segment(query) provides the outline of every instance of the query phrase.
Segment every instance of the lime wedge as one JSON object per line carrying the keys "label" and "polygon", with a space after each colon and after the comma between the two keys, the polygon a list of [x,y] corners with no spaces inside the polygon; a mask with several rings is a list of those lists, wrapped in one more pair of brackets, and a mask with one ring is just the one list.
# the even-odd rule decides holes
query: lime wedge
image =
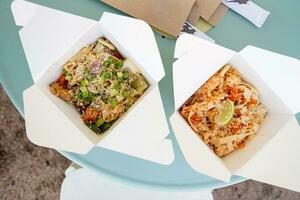
{"label": "lime wedge", "polygon": [[231,101],[231,100],[227,100],[223,102],[222,105],[221,110],[220,108],[219,114],[216,119],[216,123],[221,126],[223,126],[227,124],[232,118],[234,114],[234,102]]}

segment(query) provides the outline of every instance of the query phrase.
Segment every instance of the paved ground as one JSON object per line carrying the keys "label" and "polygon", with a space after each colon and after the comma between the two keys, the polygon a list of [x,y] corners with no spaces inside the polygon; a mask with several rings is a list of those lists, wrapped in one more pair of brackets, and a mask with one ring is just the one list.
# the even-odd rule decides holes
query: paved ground
{"label": "paved ground", "polygon": [[[0,85],[0,200],[58,200],[59,196],[61,183],[64,178],[64,170],[69,166],[70,162],[55,151],[49,149],[37,147],[29,142],[25,135],[24,121],[5,94]],[[300,200],[300,193],[290,191],[269,185],[250,180],[245,182],[221,189],[214,190],[213,195],[215,200],[271,200],[275,199],[292,200]]]}

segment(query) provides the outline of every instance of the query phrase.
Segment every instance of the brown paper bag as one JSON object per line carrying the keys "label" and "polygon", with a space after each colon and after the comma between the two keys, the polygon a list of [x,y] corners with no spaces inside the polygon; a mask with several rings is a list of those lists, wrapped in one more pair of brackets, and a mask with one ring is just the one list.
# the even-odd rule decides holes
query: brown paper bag
{"label": "brown paper bag", "polygon": [[221,3],[217,8],[210,18],[207,20],[210,24],[214,26],[218,23],[228,10],[228,7],[225,5]]}
{"label": "brown paper bag", "polygon": [[130,15],[145,21],[151,25],[156,28],[172,35],[177,37],[181,30],[183,25],[189,14],[196,0],[101,0],[105,3]]}
{"label": "brown paper bag", "polygon": [[199,7],[197,2],[195,2],[187,19],[187,21],[193,25],[195,25],[199,19],[201,15],[200,11],[201,13],[201,11]]}
{"label": "brown paper bag", "polygon": [[189,15],[187,19],[191,24],[195,25],[199,19],[199,17],[201,17],[211,24],[215,26],[217,24],[227,11],[229,9],[223,4],[222,4],[220,0],[196,0],[195,4],[193,6]]}

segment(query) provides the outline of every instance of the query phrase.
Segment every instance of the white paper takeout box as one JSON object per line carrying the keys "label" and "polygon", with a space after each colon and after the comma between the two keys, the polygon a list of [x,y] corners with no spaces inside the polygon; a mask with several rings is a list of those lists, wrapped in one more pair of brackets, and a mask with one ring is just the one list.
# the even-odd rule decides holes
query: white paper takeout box
{"label": "white paper takeout box", "polygon": [[[171,140],[166,139],[169,131],[159,90],[157,83],[164,77],[164,70],[153,33],[149,25],[140,20],[108,13],[103,14],[99,22],[56,10],[44,7],[24,1],[20,0],[13,2],[12,9],[17,25],[23,26],[19,33],[33,79],[35,84],[23,93],[24,101],[26,128],[27,136],[33,143],[43,146],[82,154],[86,153],[95,146],[98,146],[162,164],[170,164],[174,158]],[[106,132],[100,135],[93,133],[82,121],[78,112],[70,105],[50,93],[49,84],[58,78],[64,64],[75,54],[86,45],[96,41],[101,36],[108,38],[119,50],[125,57],[129,58],[139,66],[142,73],[151,85],[144,95],[133,105],[131,109]]]}
{"label": "white paper takeout box", "polygon": [[[246,47],[242,51],[238,53],[190,35],[183,35],[177,40],[175,54],[175,58],[179,58],[173,63],[173,76],[175,107],[175,113],[170,117],[171,124],[178,142],[186,160],[193,169],[200,173],[205,174],[224,181],[229,181],[232,175],[237,175],[288,188],[293,190],[300,191],[300,162],[299,158],[300,152],[300,131],[298,123],[294,114],[300,111],[300,61],[296,59],[285,56],[251,46]],[[223,158],[219,158],[202,140],[192,129],[180,114],[178,110],[195,91],[218,70],[227,63],[238,69],[242,74],[243,79],[254,85],[259,92],[260,102],[268,107],[269,112],[265,120],[253,140],[248,143],[245,148],[236,151],[228,155]]]}

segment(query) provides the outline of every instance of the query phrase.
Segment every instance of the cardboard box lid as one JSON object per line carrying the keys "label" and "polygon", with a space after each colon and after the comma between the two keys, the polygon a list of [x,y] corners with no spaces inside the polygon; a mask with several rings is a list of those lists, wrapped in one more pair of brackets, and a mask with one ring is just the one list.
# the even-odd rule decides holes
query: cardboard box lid
{"label": "cardboard box lid", "polygon": [[143,20],[158,29],[169,34],[176,37],[180,32],[184,23],[188,16],[194,4],[195,0],[184,0],[186,1],[178,0],[166,0],[162,1],[146,0],[121,0],[123,1],[115,0],[103,0],[101,1],[112,6],[130,15]]}
{"label": "cardboard box lid", "polygon": [[[234,156],[229,159],[227,157],[222,158],[223,162],[212,151],[208,151],[208,146],[198,138],[178,112],[174,113],[170,120],[176,137],[185,157],[190,165],[197,171],[225,181],[230,181],[230,174],[235,174],[287,188],[293,190],[300,191],[300,185],[299,181],[300,175],[299,170],[300,164],[299,160],[294,158],[299,157],[300,148],[298,144],[300,137],[300,129],[294,114],[299,111],[300,93],[294,91],[300,91],[299,84],[295,84],[300,71],[300,61],[296,59],[274,53],[254,47],[250,46],[238,53],[259,76],[264,83],[272,90],[275,95],[283,101],[282,108],[287,107],[282,113],[274,114],[273,118],[284,119],[284,122],[278,121],[273,125],[277,130],[276,134],[272,135],[268,140],[262,135],[257,134],[255,140],[267,141],[241,166],[238,168],[228,168],[228,162],[234,160]],[[175,109],[177,110],[194,92],[201,84],[197,84],[208,79],[218,69],[228,62],[235,53],[230,50],[190,35],[184,35],[177,40],[175,52],[175,56],[180,58],[173,64]],[[192,59],[191,54],[196,58],[190,65],[194,67],[198,58],[200,65],[207,70],[201,72],[201,79],[196,73],[192,73],[192,69],[185,61]],[[205,159],[196,160],[194,155],[198,152],[202,152],[201,156]],[[253,141],[246,146],[253,150]],[[207,163],[200,163],[201,161],[206,159]],[[269,129],[273,124],[268,124]],[[210,166],[206,165],[210,162]]]}
{"label": "cardboard box lid", "polygon": [[[136,19],[108,13],[104,13],[99,22],[56,10],[19,0],[12,2],[12,9],[17,25],[25,25],[19,32],[21,40],[35,85],[26,90],[23,95],[24,101],[27,135],[32,142],[44,146],[83,154],[88,152],[95,145],[102,146],[106,148],[140,158],[163,164],[170,164],[174,158],[173,150],[171,140],[165,138],[169,133],[169,131],[157,82],[164,76],[164,70],[154,36],[152,30],[146,23]],[[95,134],[85,135],[79,130],[83,126],[87,128],[79,119],[77,123],[72,123],[69,118],[63,114],[60,108],[64,106],[71,112],[78,115],[74,109],[70,106],[61,105],[58,97],[54,100],[50,98],[42,89],[43,86],[39,84],[40,80],[47,71],[47,68],[59,59],[70,46],[81,39],[86,31],[100,24],[104,32],[111,33],[116,41],[124,46],[126,53],[133,55],[134,60],[154,81],[152,88],[147,94],[143,96],[138,104],[126,114],[127,116],[114,127],[113,134],[109,133],[107,138],[103,137],[103,143],[96,144],[94,141],[96,136]],[[153,114],[148,116],[144,116],[144,112],[140,111],[149,109],[149,101],[151,101],[153,106],[151,110]],[[143,126],[135,126],[134,131],[132,126],[128,128],[133,122],[133,118],[140,120]],[[150,117],[158,119],[146,124],[142,120]],[[123,139],[125,134],[135,137],[131,142]],[[49,126],[49,119],[55,119],[55,126]],[[46,120],[40,117],[46,113],[47,115]],[[60,130],[64,126],[64,133]],[[54,138],[52,134],[56,134]],[[120,138],[116,136],[120,134]]]}

